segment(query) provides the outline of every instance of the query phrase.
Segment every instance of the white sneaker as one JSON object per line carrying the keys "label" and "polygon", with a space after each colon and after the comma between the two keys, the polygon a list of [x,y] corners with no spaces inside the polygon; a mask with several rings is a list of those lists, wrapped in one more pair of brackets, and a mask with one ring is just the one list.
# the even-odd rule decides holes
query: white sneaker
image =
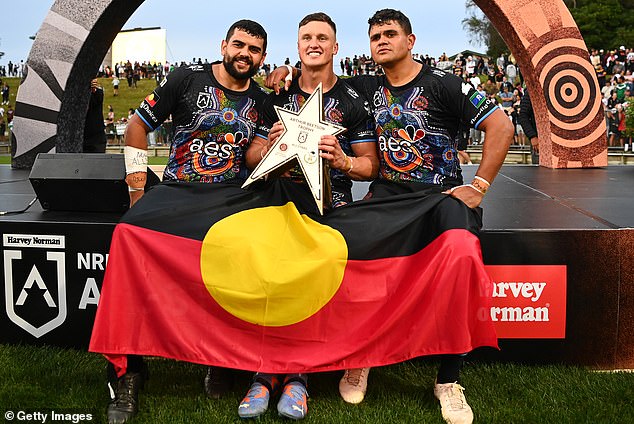
{"label": "white sneaker", "polygon": [[367,381],[370,369],[371,368],[361,368],[359,369],[352,369],[346,370],[339,384],[339,391],[344,401],[353,404],[358,404],[363,400],[367,389]]}
{"label": "white sneaker", "polygon": [[471,407],[467,403],[466,399],[463,393],[465,388],[456,383],[448,383],[446,384],[435,384],[434,391],[435,397],[440,400],[442,416],[448,424],[472,424],[474,417]]}

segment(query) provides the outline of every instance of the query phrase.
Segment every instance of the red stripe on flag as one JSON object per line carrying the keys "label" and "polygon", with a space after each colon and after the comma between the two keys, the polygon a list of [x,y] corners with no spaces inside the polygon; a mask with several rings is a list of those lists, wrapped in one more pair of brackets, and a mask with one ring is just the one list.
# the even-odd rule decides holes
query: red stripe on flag
{"label": "red stripe on flag", "polygon": [[90,347],[90,351],[103,353],[120,368],[126,368],[125,354],[159,356],[197,363],[264,372],[309,372],[385,365],[425,355],[469,352],[479,346],[498,346],[495,332],[489,316],[491,285],[481,261],[479,239],[466,230],[448,230],[416,254],[402,257],[348,261],[342,285],[333,299],[313,316],[296,324],[280,327],[265,327],[243,321],[229,314],[215,302],[203,284],[200,269],[201,242],[120,223],[116,228]]}

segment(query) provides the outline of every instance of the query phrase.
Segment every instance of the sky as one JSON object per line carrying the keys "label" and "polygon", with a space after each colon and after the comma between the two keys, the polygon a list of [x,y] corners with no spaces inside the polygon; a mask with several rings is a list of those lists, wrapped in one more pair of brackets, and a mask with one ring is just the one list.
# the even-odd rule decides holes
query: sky
{"label": "sky", "polygon": [[[329,14],[337,25],[337,33],[340,50],[335,60],[356,55],[369,54],[367,32],[367,19],[377,10],[388,7],[400,10],[410,18],[417,39],[413,52],[437,57],[445,51],[449,56],[466,49],[485,51],[483,46],[469,43],[469,37],[462,27],[462,20],[466,17],[465,0],[361,0],[322,0],[318,3],[298,0],[277,1],[247,0],[226,3],[222,2],[193,0],[147,0],[133,14],[122,29],[130,29],[140,27],[161,27],[167,30],[167,59],[171,62],[201,57],[210,61],[220,59],[220,44],[230,24],[240,19],[252,19],[262,24],[268,34],[268,54],[266,62],[280,65],[288,56],[294,64],[297,59],[297,25],[306,14],[319,11]],[[22,0],[9,2],[4,9],[5,15],[0,26],[0,50],[6,54],[0,59],[0,65],[27,59],[33,41],[28,37],[36,34],[53,2],[52,0]]]}

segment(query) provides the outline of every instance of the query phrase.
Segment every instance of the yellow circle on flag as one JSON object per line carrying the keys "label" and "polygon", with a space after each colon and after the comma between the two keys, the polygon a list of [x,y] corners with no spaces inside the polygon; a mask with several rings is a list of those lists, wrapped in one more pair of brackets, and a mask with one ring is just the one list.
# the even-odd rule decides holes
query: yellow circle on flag
{"label": "yellow circle on flag", "polygon": [[331,300],[339,288],[344,275],[348,254],[346,242],[341,233],[306,216],[300,214],[292,202],[282,206],[251,209],[234,214],[217,222],[210,228],[203,241],[201,255],[201,270],[204,283],[210,294],[221,307],[234,316],[251,323],[266,326],[283,326],[297,323],[312,316]]}

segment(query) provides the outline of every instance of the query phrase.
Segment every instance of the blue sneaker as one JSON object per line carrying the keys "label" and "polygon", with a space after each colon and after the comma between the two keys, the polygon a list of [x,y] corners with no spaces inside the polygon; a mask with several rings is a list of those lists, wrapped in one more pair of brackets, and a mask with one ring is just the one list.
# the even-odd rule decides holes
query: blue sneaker
{"label": "blue sneaker", "polygon": [[256,382],[252,384],[250,389],[240,404],[238,410],[238,415],[242,418],[255,418],[265,413],[268,408],[270,397],[270,393],[266,386]]}
{"label": "blue sneaker", "polygon": [[285,385],[283,392],[277,405],[279,415],[285,417],[296,420],[303,419],[307,413],[307,396],[308,396],[306,387],[301,382],[294,381]]}

